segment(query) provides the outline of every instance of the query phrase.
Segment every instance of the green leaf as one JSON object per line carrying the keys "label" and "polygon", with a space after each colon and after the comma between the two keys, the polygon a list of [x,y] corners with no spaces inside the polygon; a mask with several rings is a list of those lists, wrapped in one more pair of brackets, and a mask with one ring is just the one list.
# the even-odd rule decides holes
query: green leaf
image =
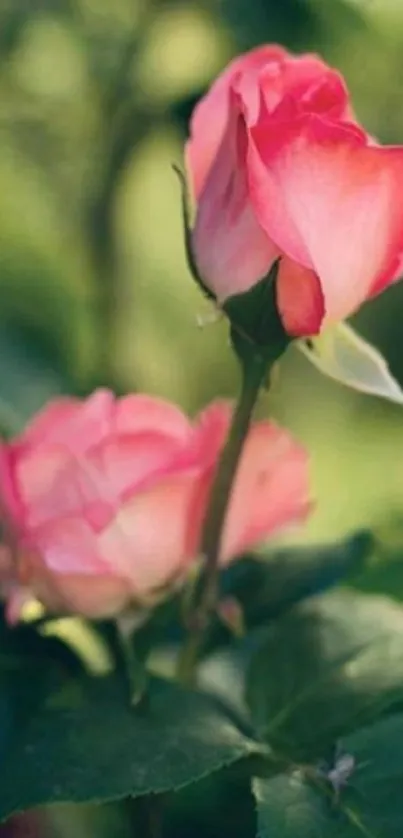
{"label": "green leaf", "polygon": [[48,696],[61,686],[68,674],[72,676],[82,672],[81,660],[59,638],[42,636],[33,625],[21,624],[12,629],[7,625],[0,610],[0,765],[7,756],[10,742],[16,731],[20,732]]}
{"label": "green leaf", "polygon": [[176,789],[257,752],[260,747],[242,734],[213,698],[185,690],[170,682],[152,681],[146,706],[136,710],[129,706],[126,690],[118,678],[110,677],[72,683],[74,688],[55,696],[10,743],[0,775],[0,818],[5,818],[14,812],[47,803],[62,802],[103,801]]}
{"label": "green leaf", "polygon": [[403,715],[398,714],[382,719],[372,726],[361,728],[343,741],[343,752],[353,758],[354,766],[345,786],[336,794],[331,785],[322,778],[317,765],[290,766],[289,771],[268,779],[254,778],[253,786],[257,807],[259,838],[401,838],[403,818],[403,799],[401,791],[403,786]]}
{"label": "green leaf", "polygon": [[221,592],[223,597],[230,596],[236,599],[242,608],[246,625],[250,628],[279,617],[292,606],[315,594],[321,593],[335,585],[342,580],[346,580],[363,571],[373,550],[373,537],[369,531],[361,531],[339,543],[284,549],[254,557],[246,558],[231,565],[221,581]]}
{"label": "green leaf", "polygon": [[321,754],[340,736],[388,711],[403,699],[403,610],[387,598],[366,595],[346,591],[329,594],[302,606],[272,626],[252,658],[247,679],[247,699],[257,732],[278,752],[295,760],[309,759]]}

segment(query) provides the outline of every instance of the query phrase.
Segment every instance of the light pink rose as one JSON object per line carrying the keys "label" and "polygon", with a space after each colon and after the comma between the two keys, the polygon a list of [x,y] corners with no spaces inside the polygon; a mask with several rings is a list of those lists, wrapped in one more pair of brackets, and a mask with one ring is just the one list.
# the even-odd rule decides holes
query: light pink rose
{"label": "light pink rose", "polygon": [[194,256],[202,280],[221,303],[231,296],[247,291],[267,273],[275,260],[280,258],[277,288],[279,311],[286,331],[293,337],[317,335],[324,326],[341,320],[353,313],[366,299],[381,291],[398,276],[402,263],[403,241],[403,147],[380,147],[354,122],[343,79],[315,56],[293,57],[278,47],[262,47],[236,59],[219,78],[194,111],[186,154],[189,173],[198,205],[192,237]]}
{"label": "light pink rose", "polygon": [[[14,542],[14,552],[2,551],[0,568],[10,621],[18,618],[20,604],[31,591],[51,612],[76,613],[95,618],[113,616],[131,604],[147,606],[171,587],[183,580],[199,552],[201,529],[217,463],[228,429],[232,408],[222,401],[211,405],[192,423],[174,405],[142,394],[116,399],[109,391],[99,390],[86,400],[59,399],[48,405],[32,422],[22,435],[0,449],[0,476],[3,507]],[[307,453],[284,431],[264,421],[251,427],[237,476],[224,533],[221,560],[228,562],[243,550],[309,513]]]}

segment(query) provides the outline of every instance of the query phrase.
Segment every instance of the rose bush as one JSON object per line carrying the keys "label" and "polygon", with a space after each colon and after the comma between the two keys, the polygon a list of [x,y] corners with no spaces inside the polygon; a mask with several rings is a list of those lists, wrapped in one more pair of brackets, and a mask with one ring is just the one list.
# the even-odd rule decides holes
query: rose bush
{"label": "rose bush", "polygon": [[[176,406],[141,394],[117,399],[108,390],[99,390],[86,400],[59,399],[48,405],[19,438],[1,447],[0,472],[3,508],[14,540],[16,564],[12,560],[11,548],[3,556],[2,573],[10,620],[16,620],[25,593],[31,592],[49,609],[56,612],[75,612],[91,617],[106,617],[117,613],[132,603],[147,604],[169,587],[182,580],[199,553],[201,529],[218,460],[230,422],[232,408],[225,402],[212,403],[192,424]],[[226,563],[246,548],[292,522],[304,517],[309,509],[309,484],[306,452],[287,433],[268,421],[253,425],[246,442],[232,496],[221,546],[221,563]]]}

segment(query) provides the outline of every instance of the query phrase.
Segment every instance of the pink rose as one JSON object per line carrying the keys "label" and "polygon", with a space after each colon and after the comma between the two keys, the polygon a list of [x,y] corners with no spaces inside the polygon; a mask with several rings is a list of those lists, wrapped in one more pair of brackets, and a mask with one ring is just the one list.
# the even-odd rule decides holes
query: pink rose
{"label": "pink rose", "polygon": [[[219,455],[227,433],[231,409],[226,403],[213,404],[192,424],[173,404],[140,394],[117,399],[107,390],[99,390],[86,400],[59,399],[45,407],[20,437],[0,449],[0,473],[3,505],[16,550],[1,556],[0,571],[10,619],[15,620],[28,589],[51,611],[79,613],[92,618],[112,616],[131,604],[146,605],[183,579],[198,554],[201,528]],[[232,497],[222,545],[222,563],[231,560],[238,552],[306,515],[309,509],[307,458],[305,451],[284,431],[265,421],[250,429]]]}
{"label": "pink rose", "polygon": [[286,331],[293,337],[317,335],[323,326],[339,321],[354,312],[364,301],[384,288],[399,275],[403,246],[403,147],[379,147],[354,122],[342,78],[315,56],[292,57],[279,47],[262,47],[236,59],[219,78],[195,110],[187,150],[187,162],[198,206],[192,239],[195,260],[203,281],[220,302],[247,290],[267,274],[275,259],[281,258],[277,284],[277,305]]}

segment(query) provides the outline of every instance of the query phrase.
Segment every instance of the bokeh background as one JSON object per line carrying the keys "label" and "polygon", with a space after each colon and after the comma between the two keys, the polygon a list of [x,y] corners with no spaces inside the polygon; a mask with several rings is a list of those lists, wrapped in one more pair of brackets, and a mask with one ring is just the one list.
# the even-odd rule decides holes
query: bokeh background
{"label": "bokeh background", "polygon": [[[214,76],[234,54],[265,41],[277,41],[295,51],[314,50],[346,75],[358,115],[369,131],[387,143],[403,143],[403,0],[0,0],[0,428],[11,434],[51,396],[65,391],[85,395],[98,385],[112,386],[116,391],[143,390],[174,399],[193,414],[212,398],[236,394],[237,370],[229,348],[225,323],[197,327],[197,319],[208,311],[189,275],[183,252],[179,188],[171,163],[180,163],[191,109]],[[321,377],[294,349],[289,351],[261,408],[292,428],[310,449],[317,510],[301,539],[327,541],[361,526],[380,526],[403,517],[403,412],[377,399],[357,395]],[[366,307],[355,319],[357,328],[384,352],[397,378],[403,383],[403,282]],[[239,823],[239,808],[230,822],[234,787],[207,785],[182,801],[185,812],[194,813],[189,835],[217,836],[225,833],[204,824],[205,802],[226,812],[226,831],[233,836],[252,834],[252,804],[245,805],[245,823]],[[120,812],[54,808],[49,835],[80,837],[132,834]],[[28,835],[27,821],[0,828],[2,836]],[[186,838],[178,828],[181,804],[172,816],[171,838]],[[31,836],[48,834],[43,823],[29,822]]]}

